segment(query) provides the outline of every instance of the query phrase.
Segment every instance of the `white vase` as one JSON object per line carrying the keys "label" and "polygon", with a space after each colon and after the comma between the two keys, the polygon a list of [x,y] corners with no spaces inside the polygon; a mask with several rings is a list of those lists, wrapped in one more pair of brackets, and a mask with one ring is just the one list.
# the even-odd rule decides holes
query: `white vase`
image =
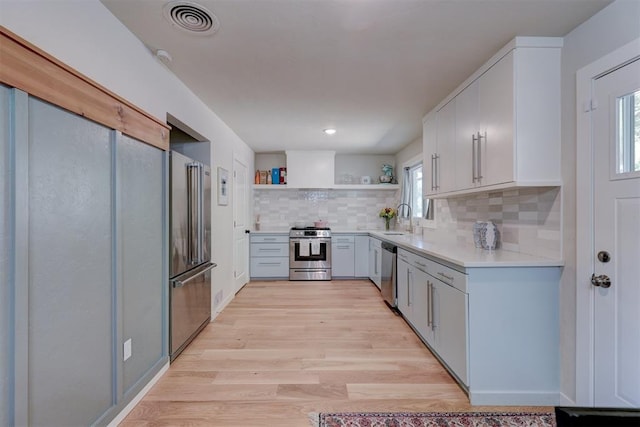
{"label": "white vase", "polygon": [[498,245],[499,237],[499,232],[497,228],[493,222],[487,221],[481,232],[481,241],[483,249],[490,250],[496,249]]}

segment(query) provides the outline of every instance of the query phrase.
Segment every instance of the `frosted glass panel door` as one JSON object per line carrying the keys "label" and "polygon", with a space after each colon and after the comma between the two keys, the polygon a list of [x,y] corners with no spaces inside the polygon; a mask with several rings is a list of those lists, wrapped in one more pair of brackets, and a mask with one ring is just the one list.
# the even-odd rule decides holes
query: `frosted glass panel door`
{"label": "frosted glass panel door", "polygon": [[131,340],[132,355],[124,364],[124,387],[125,393],[166,353],[163,348],[163,336],[162,301],[164,283],[162,275],[163,267],[163,151],[125,136],[120,136],[117,145],[117,157],[119,246],[119,263],[122,267],[123,341]]}
{"label": "frosted glass panel door", "polygon": [[10,110],[9,99],[9,88],[0,85],[0,284],[0,333],[0,426],[9,425],[10,410],[9,399],[5,397],[9,395],[11,378],[10,353],[12,347],[10,343],[11,326],[10,311],[10,293],[11,287],[9,269],[10,263],[11,243],[9,214],[10,210],[10,178],[11,174],[9,156],[9,114]]}
{"label": "frosted glass panel door", "polygon": [[29,367],[28,371],[29,415],[31,425],[90,425],[112,405],[112,333],[113,314],[112,303],[112,228],[110,130],[85,119],[30,97],[28,104],[29,114],[29,260]]}

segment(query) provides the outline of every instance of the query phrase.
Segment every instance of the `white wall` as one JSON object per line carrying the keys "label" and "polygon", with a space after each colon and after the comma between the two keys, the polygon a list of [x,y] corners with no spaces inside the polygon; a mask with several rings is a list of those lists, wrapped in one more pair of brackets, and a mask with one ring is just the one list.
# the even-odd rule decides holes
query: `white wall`
{"label": "white wall", "polygon": [[[405,163],[410,160],[417,156],[421,156],[423,147],[422,136],[421,137],[413,141],[396,154],[396,164],[398,168],[402,168]],[[399,172],[398,176],[400,177],[403,175]]]}
{"label": "white wall", "polygon": [[587,405],[587,402],[576,402],[576,321],[576,232],[575,224],[576,212],[576,163],[576,146],[580,142],[576,140],[576,71],[619,47],[640,36],[640,0],[618,0],[565,36],[562,54],[562,151],[561,155],[563,182],[563,243],[565,264],[560,291],[560,314],[561,328],[560,332],[561,352],[561,389],[565,400],[563,404]]}
{"label": "white wall", "polygon": [[[211,163],[213,172],[220,166],[232,171],[234,153],[245,161],[250,172],[254,167],[253,151],[212,111],[208,108],[147,50],[145,46],[97,0],[80,0],[58,1],[36,0],[25,1],[0,0],[0,24],[70,66],[166,123],[168,113],[212,142]],[[223,290],[223,300],[234,293],[233,264],[232,256],[233,232],[232,201],[226,206],[218,206],[215,191],[213,197],[213,238],[212,259],[219,265],[213,272],[213,295]]]}

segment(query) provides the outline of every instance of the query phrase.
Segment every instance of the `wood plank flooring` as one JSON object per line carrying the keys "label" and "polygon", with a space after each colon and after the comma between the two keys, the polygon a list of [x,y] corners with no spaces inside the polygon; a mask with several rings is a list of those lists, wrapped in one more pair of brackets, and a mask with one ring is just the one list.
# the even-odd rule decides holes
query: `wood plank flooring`
{"label": "wood plank flooring", "polygon": [[369,281],[302,282],[275,281],[271,282],[252,282],[246,285],[229,305],[191,344],[174,362],[168,371],[120,425],[124,427],[145,426],[199,426],[252,427],[256,426],[309,427],[308,413],[334,411],[480,411],[549,410],[549,408],[472,407],[464,393],[403,320],[386,307],[377,288]]}

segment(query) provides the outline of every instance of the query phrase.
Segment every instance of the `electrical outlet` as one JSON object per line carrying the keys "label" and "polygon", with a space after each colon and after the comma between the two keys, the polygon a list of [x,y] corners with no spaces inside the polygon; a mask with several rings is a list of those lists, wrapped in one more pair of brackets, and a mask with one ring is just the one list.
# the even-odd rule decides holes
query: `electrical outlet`
{"label": "electrical outlet", "polygon": [[123,349],[123,361],[125,361],[129,359],[132,355],[132,342],[131,338],[124,342]]}
{"label": "electrical outlet", "polygon": [[214,304],[213,302],[214,307],[216,307],[221,303],[223,296],[223,291],[221,290],[215,294],[214,299]]}

